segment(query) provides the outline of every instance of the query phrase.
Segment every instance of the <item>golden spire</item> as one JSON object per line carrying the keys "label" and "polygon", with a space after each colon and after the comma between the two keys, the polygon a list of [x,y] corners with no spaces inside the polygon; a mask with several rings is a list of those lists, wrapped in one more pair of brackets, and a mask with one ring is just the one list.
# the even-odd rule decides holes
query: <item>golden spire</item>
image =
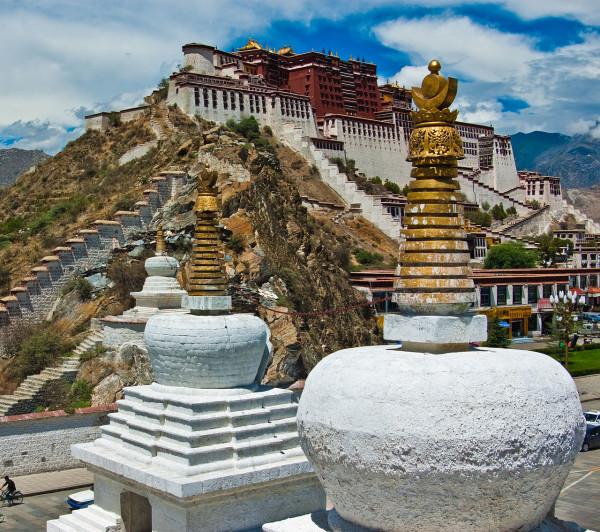
{"label": "golden spire", "polygon": [[187,291],[190,296],[225,296],[227,289],[227,281],[224,269],[222,245],[217,224],[220,211],[217,195],[214,186],[217,176],[216,172],[203,171],[199,178],[197,199],[194,208],[196,216],[196,223],[194,240],[192,252],[190,274],[188,281]]}
{"label": "golden spire", "polygon": [[394,298],[402,312],[428,315],[451,314],[463,314],[475,301],[474,283],[470,278],[469,255],[462,208],[459,204],[459,185],[457,181],[457,160],[464,158],[461,139],[453,124],[459,112],[447,109],[454,100],[457,90],[457,80],[452,78],[446,79],[439,73],[441,66],[438,61],[434,60],[429,63],[430,74],[425,77],[420,88],[412,87],[412,96],[420,110],[411,114],[416,125],[410,137],[409,158],[413,165],[402,234]]}
{"label": "golden spire", "polygon": [[162,224],[160,224],[157,229],[156,236],[156,255],[166,255],[166,244]]}

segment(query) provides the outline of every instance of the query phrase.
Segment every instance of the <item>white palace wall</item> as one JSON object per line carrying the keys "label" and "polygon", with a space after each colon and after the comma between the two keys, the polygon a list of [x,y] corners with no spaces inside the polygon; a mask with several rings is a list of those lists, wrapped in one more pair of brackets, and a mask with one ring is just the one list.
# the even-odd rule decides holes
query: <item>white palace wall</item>
{"label": "white palace wall", "polygon": [[410,178],[411,165],[406,160],[408,153],[408,148],[403,138],[398,138],[393,124],[345,117],[326,118],[324,124],[324,135],[344,142],[344,149],[346,158],[355,160],[357,169],[368,177],[378,176],[396,183],[402,187],[407,184]]}
{"label": "white palace wall", "polygon": [[176,87],[173,80],[170,86],[168,100],[169,104],[176,103],[180,109],[191,115],[197,115],[206,120],[223,123],[231,119],[238,121],[253,115],[262,126],[268,125],[277,133],[281,133],[285,125],[301,128],[304,135],[313,137],[317,135],[316,125],[312,108],[308,99],[292,95],[272,94],[267,91],[250,91],[232,80],[225,79],[211,78],[216,83],[199,87],[191,86]]}

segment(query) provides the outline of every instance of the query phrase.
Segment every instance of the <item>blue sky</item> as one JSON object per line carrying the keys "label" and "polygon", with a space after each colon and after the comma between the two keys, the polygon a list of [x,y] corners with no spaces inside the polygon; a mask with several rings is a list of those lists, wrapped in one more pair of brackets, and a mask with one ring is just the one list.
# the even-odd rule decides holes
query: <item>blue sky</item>
{"label": "blue sky", "polygon": [[104,0],[98,3],[75,0],[0,0],[0,70],[3,82],[0,110],[0,147],[39,148],[53,154],[82,132],[82,117],[89,112],[133,106],[181,61],[181,45],[189,41],[206,42],[227,50],[243,45],[249,36],[273,47],[291,45],[298,51],[314,49],[338,52],[341,57],[357,56],[376,63],[381,82],[395,80],[410,87],[419,81],[430,58],[441,59],[445,73],[460,79],[458,105],[463,119],[495,126],[501,133],[540,130],[600,137],[600,13],[596,0],[384,0],[332,2],[321,0],[171,0]]}

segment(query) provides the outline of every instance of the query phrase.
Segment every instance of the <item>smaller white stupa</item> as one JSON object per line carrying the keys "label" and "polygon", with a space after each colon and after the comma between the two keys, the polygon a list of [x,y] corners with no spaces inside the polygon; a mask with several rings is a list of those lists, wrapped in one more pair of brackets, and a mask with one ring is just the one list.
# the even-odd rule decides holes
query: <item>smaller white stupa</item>
{"label": "smaller white stupa", "polygon": [[123,314],[124,316],[139,317],[154,315],[157,310],[168,309],[181,309],[182,297],[187,293],[181,287],[176,277],[179,269],[179,263],[174,257],[170,257],[167,253],[163,229],[160,225],[157,230],[156,241],[156,255],[145,260],[145,269],[148,275],[140,292],[132,292],[131,296],[137,301],[135,307]]}
{"label": "smaller white stupa", "polygon": [[320,510],[325,507],[325,494],[311,466],[300,448],[296,423],[297,400],[294,392],[260,385],[271,355],[270,333],[266,324],[254,314],[236,314],[231,312],[217,220],[220,209],[209,176],[200,188],[195,208],[197,220],[187,292],[183,299],[184,312],[158,312],[148,319],[144,335],[155,378],[154,384],[126,388],[117,413],[110,414],[110,424],[101,428],[102,436],[96,441],[73,446],[73,455],[85,463],[94,474],[95,505],[48,522],[48,532],[97,531],[111,532],[115,530],[175,532],[245,530],[258,527],[266,522]]}
{"label": "smaller white stupa", "polygon": [[141,291],[130,293],[136,302],[134,307],[117,316],[107,316],[98,320],[102,329],[104,347],[118,348],[125,343],[133,343],[145,348],[143,336],[147,322],[153,315],[163,312],[188,312],[182,308],[182,297],[187,293],[181,287],[176,277],[179,269],[179,263],[175,258],[168,255],[162,226],[158,226],[156,236],[156,249],[155,256],[148,258],[144,264],[147,276]]}

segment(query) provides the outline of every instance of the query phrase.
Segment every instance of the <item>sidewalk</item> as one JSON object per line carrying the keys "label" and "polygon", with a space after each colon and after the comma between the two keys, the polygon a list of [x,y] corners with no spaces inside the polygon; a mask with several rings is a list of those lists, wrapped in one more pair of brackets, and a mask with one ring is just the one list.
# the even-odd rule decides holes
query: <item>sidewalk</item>
{"label": "sidewalk", "polygon": [[13,477],[18,490],[22,492],[25,496],[29,496],[71,489],[75,491],[91,486],[93,483],[93,475],[85,468],[76,468],[67,470],[34,474],[16,477]]}

